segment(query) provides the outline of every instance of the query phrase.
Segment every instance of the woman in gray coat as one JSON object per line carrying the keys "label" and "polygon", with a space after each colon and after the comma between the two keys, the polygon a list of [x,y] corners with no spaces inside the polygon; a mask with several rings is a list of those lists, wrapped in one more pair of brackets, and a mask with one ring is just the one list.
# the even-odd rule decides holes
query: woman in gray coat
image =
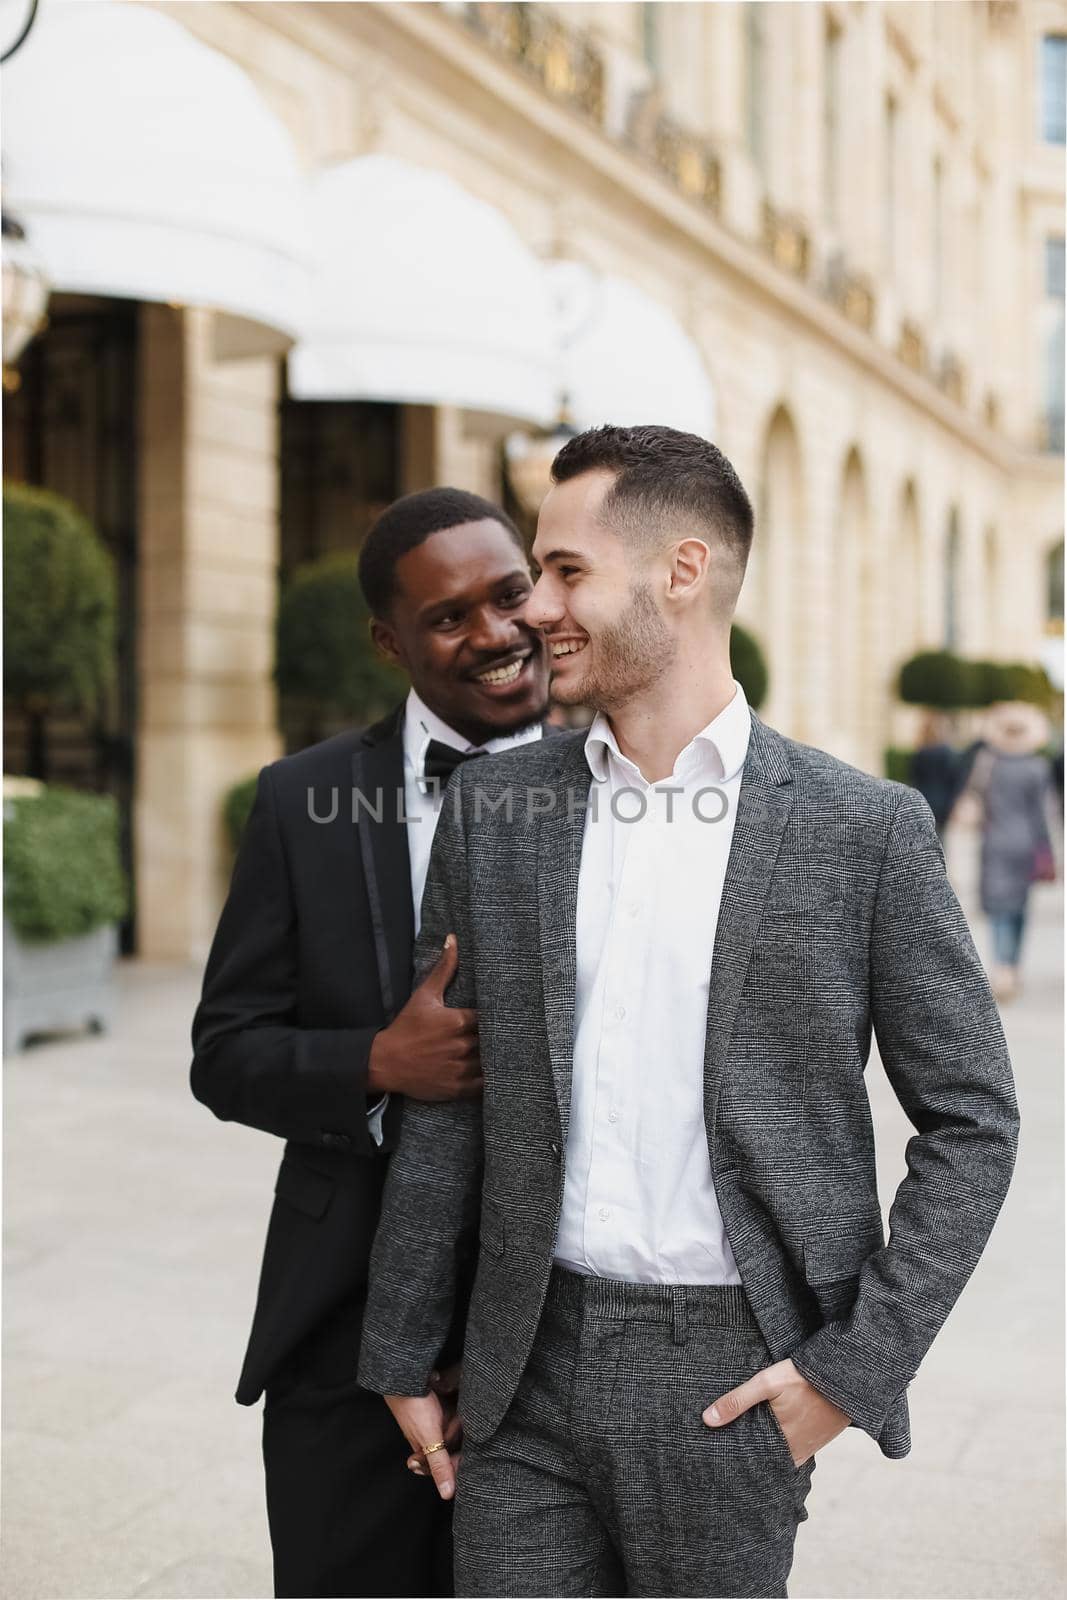
{"label": "woman in gray coat", "polygon": [[990,920],[995,964],[992,981],[998,1000],[1010,1000],[1019,990],[1019,965],[1032,884],[1050,880],[1056,875],[1048,820],[1052,786],[1051,762],[1039,752],[1043,737],[1043,718],[1030,706],[1004,705],[991,714],[984,748],[976,756],[968,787],[979,800],[982,808],[980,872],[981,909]]}

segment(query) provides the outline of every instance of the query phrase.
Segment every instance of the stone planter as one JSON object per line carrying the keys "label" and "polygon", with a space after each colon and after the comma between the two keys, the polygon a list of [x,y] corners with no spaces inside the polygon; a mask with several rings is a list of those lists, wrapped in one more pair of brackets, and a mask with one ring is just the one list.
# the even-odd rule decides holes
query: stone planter
{"label": "stone planter", "polygon": [[5,918],[3,932],[4,971],[3,976],[3,1052],[5,1056],[20,1050],[29,1035],[83,1028],[102,1031],[111,1026],[115,1001],[114,967],[118,948],[118,925],[106,924],[87,935],[45,944],[23,941]]}

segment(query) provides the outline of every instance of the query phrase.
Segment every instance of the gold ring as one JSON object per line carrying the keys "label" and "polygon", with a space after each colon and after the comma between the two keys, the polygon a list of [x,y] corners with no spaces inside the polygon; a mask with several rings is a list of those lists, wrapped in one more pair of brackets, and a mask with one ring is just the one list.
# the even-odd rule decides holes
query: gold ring
{"label": "gold ring", "polygon": [[423,1454],[427,1456],[445,1448],[445,1443],[443,1439],[423,1447]]}

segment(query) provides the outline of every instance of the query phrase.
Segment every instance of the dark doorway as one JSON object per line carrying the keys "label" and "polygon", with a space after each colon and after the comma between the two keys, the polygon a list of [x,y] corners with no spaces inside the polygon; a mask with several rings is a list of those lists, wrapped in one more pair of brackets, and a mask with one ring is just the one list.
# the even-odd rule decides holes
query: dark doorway
{"label": "dark doorway", "polygon": [[[49,327],[30,344],[20,361],[20,388],[5,396],[3,455],[4,478],[46,488],[69,499],[91,520],[114,559],[119,593],[118,661],[114,686],[94,721],[53,718],[48,724],[47,780],[115,796],[120,808],[123,861],[133,886],[132,814],[135,772],[137,605],[137,528],[136,396],[138,305],[134,302],[55,295],[49,305]],[[26,770],[27,729],[18,715],[7,715],[4,732],[4,769],[15,774]],[[121,932],[124,953],[135,949],[135,895],[131,891],[131,913]]]}

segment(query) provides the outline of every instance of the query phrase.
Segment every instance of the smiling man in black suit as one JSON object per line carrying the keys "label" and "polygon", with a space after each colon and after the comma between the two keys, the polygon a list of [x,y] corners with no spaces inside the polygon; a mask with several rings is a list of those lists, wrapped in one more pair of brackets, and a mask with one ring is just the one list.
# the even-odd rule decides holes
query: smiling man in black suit
{"label": "smiling man in black suit", "polygon": [[545,641],[522,617],[531,582],[521,536],[502,510],[477,496],[445,487],[407,496],[385,511],[366,537],[359,564],[376,644],[412,678],[408,699],[375,728],[340,736],[264,768],[212,950],[194,1026],[193,1092],[218,1115],[286,1139],[266,1245],[256,1311],[236,1399],[250,1406],[265,1392],[263,1449],[277,1596],[424,1596],[452,1594],[450,1509],[406,1470],[394,1424],[381,1398],[359,1387],[356,1374],[367,1270],[400,1095],[427,1101],[465,1098],[481,1092],[476,1014],[444,1006],[443,994],[458,961],[454,942],[425,982],[411,993],[411,961],[425,874],[444,784],[457,762],[539,738],[548,695]]}

